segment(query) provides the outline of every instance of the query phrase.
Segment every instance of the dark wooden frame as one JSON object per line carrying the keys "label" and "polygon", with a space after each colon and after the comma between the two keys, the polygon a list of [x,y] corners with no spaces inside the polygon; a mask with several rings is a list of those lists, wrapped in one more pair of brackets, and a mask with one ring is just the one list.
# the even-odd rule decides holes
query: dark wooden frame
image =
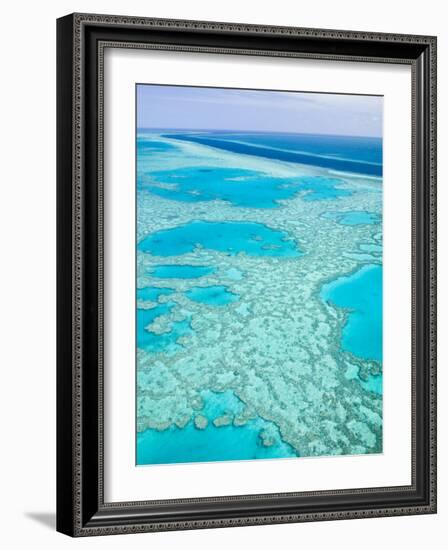
{"label": "dark wooden frame", "polygon": [[[57,21],[57,227],[58,279],[57,338],[57,530],[72,536],[80,536],[292,522],[432,513],[436,511],[436,105],[436,38],[432,37],[190,21],[167,20],[84,14],[72,14]],[[408,64],[412,66],[412,209],[413,369],[412,400],[412,485],[403,487],[237,496],[164,501],[128,502],[115,504],[104,502],[102,472],[103,456],[102,435],[103,423],[102,302],[103,220],[102,143],[102,64],[104,48],[112,46],[323,59]]]}

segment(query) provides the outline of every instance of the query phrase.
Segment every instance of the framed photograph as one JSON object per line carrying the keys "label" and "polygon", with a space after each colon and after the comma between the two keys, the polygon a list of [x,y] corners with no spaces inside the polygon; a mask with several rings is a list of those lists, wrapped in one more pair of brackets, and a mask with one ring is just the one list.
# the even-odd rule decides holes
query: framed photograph
{"label": "framed photograph", "polygon": [[72,536],[80,536],[432,513],[436,510],[436,37],[81,14],[72,14],[57,20],[58,120],[58,413],[57,530]]}

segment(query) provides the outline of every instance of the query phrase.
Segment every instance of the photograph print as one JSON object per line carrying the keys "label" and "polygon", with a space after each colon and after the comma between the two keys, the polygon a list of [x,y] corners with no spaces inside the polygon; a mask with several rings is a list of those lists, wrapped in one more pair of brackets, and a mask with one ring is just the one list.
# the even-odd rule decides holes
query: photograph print
{"label": "photograph print", "polygon": [[382,452],[383,439],[382,326],[382,191],[383,97],[330,93],[137,84],[136,95],[136,465],[147,465],[373,454]]}

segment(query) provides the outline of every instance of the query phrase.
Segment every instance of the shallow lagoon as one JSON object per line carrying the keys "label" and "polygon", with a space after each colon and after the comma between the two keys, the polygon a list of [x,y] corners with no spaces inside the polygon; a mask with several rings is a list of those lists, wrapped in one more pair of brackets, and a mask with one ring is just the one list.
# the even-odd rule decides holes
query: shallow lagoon
{"label": "shallow lagoon", "polygon": [[149,153],[158,153],[158,154],[175,150],[175,146],[165,141],[161,140],[154,139],[151,137],[143,134],[137,136],[137,153],[140,159]]}
{"label": "shallow lagoon", "polygon": [[232,425],[217,427],[210,423],[204,430],[198,430],[192,421],[183,428],[173,426],[166,430],[160,431],[150,429],[137,434],[137,464],[162,464],[232,460],[241,460],[297,457],[297,453],[288,445],[283,442],[271,447],[264,447],[260,440],[260,432],[266,424],[259,418],[249,421],[246,425],[236,427]]}
{"label": "shallow lagoon", "polygon": [[169,170],[152,172],[150,178],[143,178],[141,184],[142,188],[161,197],[182,202],[194,202],[220,200],[226,201],[235,206],[255,208],[275,208],[280,206],[279,201],[289,199],[299,193],[304,193],[304,200],[315,200],[334,199],[338,197],[351,195],[351,191],[344,188],[342,179],[318,176],[313,177],[281,178],[250,170],[231,168],[197,166],[181,168],[175,171]]}
{"label": "shallow lagoon", "polygon": [[279,230],[272,229],[263,224],[252,222],[242,222],[236,221],[216,222],[193,221],[187,224],[176,226],[172,228],[154,232],[142,240],[138,245],[138,249],[143,252],[148,252],[156,256],[176,256],[192,252],[198,245],[204,248],[218,251],[233,255],[243,252],[251,256],[276,256],[292,258],[298,258],[302,253],[295,242],[285,233]]}
{"label": "shallow lagoon", "polygon": [[161,334],[157,334],[147,328],[154,320],[161,316],[169,313],[175,304],[169,302],[165,304],[160,304],[153,308],[147,309],[137,308],[137,347],[146,351],[154,352],[158,352],[162,351],[171,352],[178,350],[181,346],[176,341],[181,337],[190,334],[192,331],[189,319],[171,322],[168,331]]}
{"label": "shallow lagoon", "polygon": [[[244,404],[230,391],[219,393],[202,391],[203,408],[196,414],[206,421],[207,426],[200,428],[196,427],[193,419],[183,428],[172,426],[165,430],[149,429],[137,434],[137,464],[163,464],[197,462],[205,462],[227,460],[242,460],[266,458],[278,458],[297,457],[297,454],[291,446],[282,441],[278,428],[274,423],[266,421],[259,417],[247,419],[243,425],[233,425],[233,419],[243,412]],[[216,427],[212,420],[228,418],[230,423]],[[263,437],[270,439],[267,446],[263,444]]]}
{"label": "shallow lagoon", "polygon": [[216,268],[208,266],[182,265],[172,264],[174,265],[161,265],[155,266],[151,273],[151,277],[173,279],[171,278],[188,279],[193,279],[202,277],[214,273]]}
{"label": "shallow lagoon", "polygon": [[144,301],[152,301],[157,302],[160,296],[171,295],[176,290],[169,288],[147,287],[137,289],[137,299]]}
{"label": "shallow lagoon", "polygon": [[363,359],[382,361],[382,265],[366,265],[351,275],[340,277],[334,281],[323,286],[321,293],[324,300],[334,306],[347,310],[348,314],[346,323],[343,328],[341,343],[343,349]]}
{"label": "shallow lagoon", "polygon": [[370,375],[366,381],[362,380],[360,382],[363,388],[367,390],[377,394],[382,395],[383,389],[383,377],[381,373],[377,375]]}
{"label": "shallow lagoon", "polygon": [[194,287],[187,291],[186,296],[190,299],[205,304],[215,306],[224,306],[230,304],[239,300],[239,295],[229,291],[226,286],[216,285],[215,286],[201,287]]}
{"label": "shallow lagoon", "polygon": [[358,365],[350,364],[350,365],[345,374],[345,378],[348,380],[355,380],[367,391],[372,392],[378,395],[382,395],[383,391],[383,377],[382,373],[374,374],[368,374],[361,378],[359,374],[360,369]]}

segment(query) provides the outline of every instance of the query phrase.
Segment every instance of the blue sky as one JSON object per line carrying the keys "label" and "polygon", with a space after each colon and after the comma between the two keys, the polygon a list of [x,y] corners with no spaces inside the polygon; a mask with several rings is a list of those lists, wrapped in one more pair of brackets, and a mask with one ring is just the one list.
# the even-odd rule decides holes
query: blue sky
{"label": "blue sky", "polygon": [[137,89],[137,128],[238,130],[243,131],[269,131],[378,137],[382,136],[382,97],[372,96],[251,90],[152,85],[138,84]]}

